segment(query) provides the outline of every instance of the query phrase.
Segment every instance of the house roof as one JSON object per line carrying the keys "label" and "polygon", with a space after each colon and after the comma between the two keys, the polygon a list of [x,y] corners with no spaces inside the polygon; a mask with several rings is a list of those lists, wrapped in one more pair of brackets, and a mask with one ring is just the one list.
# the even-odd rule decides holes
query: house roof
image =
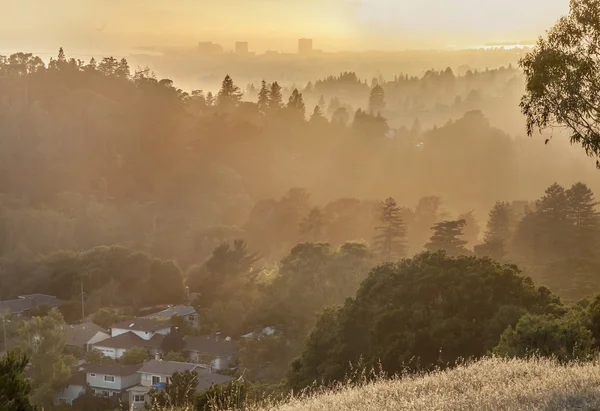
{"label": "house roof", "polygon": [[139,365],[128,365],[117,363],[107,363],[103,364],[86,364],[82,366],[84,372],[89,373],[102,374],[118,376],[127,376],[132,375],[137,373],[140,367]]}
{"label": "house roof", "polygon": [[181,362],[158,360],[151,360],[143,364],[143,365],[139,370],[140,373],[150,374],[165,375],[169,376],[176,372],[190,371],[200,367],[196,364]]}
{"label": "house roof", "polygon": [[77,371],[72,373],[67,385],[85,386],[87,381],[86,380],[86,372],[84,371]]}
{"label": "house roof", "polygon": [[144,318],[134,318],[134,319],[123,321],[113,325],[112,328],[127,329],[134,331],[142,331],[153,332],[167,328],[170,328],[170,324],[164,321],[159,321],[154,319]]}
{"label": "house roof", "polygon": [[80,324],[63,326],[62,329],[65,330],[65,339],[66,345],[71,346],[82,346],[86,344],[99,332],[106,333],[106,330],[99,326],[91,322],[88,322]]}
{"label": "house roof", "polygon": [[183,340],[185,341],[184,351],[193,351],[201,353],[206,353],[215,355],[219,357],[230,355],[238,351],[237,343],[234,341],[228,341],[224,339],[218,339],[213,336],[202,336],[198,337],[187,337]]}
{"label": "house roof", "polygon": [[172,315],[177,314],[183,317],[188,315],[197,314],[194,308],[190,306],[178,305],[179,306],[174,306],[158,312],[147,315],[141,318],[152,318],[171,319]]}
{"label": "house roof", "polygon": [[56,307],[61,304],[61,300],[53,296],[42,294],[31,294],[29,295],[24,295],[12,300],[0,301],[0,313],[7,311],[13,314],[21,313],[44,304],[52,307]]}
{"label": "house roof", "polygon": [[235,379],[232,377],[216,373],[212,373],[207,371],[198,372],[198,379],[197,390],[200,391],[206,390],[215,384],[224,384]]}
{"label": "house roof", "polygon": [[93,344],[94,348],[96,346],[111,348],[116,348],[129,349],[134,347],[155,348],[160,348],[165,336],[158,334],[154,335],[150,340],[145,340],[132,332],[127,332],[117,336],[109,338]]}

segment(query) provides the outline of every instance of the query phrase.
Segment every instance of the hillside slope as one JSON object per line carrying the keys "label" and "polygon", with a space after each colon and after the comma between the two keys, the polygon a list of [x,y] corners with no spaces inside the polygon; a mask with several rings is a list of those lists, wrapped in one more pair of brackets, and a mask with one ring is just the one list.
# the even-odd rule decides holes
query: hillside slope
{"label": "hillside slope", "polygon": [[260,409],[263,411],[376,411],[407,410],[424,411],[457,410],[490,411],[507,410],[600,410],[600,364],[596,363],[592,364],[561,366],[549,360],[538,359],[528,360],[505,360],[497,358],[490,358],[450,370],[422,376],[389,381],[382,381],[359,387],[349,387],[299,400],[292,400],[285,404]]}

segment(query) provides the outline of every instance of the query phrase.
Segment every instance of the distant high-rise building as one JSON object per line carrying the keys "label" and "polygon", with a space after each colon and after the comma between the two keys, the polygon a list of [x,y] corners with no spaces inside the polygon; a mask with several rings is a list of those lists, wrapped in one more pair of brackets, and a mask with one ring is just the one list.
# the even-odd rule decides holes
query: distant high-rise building
{"label": "distant high-rise building", "polygon": [[312,53],[313,49],[313,40],[304,38],[303,39],[299,39],[298,44],[298,53],[301,54],[308,54]]}
{"label": "distant high-rise building", "polygon": [[222,53],[223,51],[223,47],[217,44],[210,42],[199,42],[198,46],[198,50],[202,53],[207,54],[215,54]]}
{"label": "distant high-rise building", "polygon": [[236,42],[235,45],[235,50],[236,54],[248,54],[249,52],[249,43],[247,42]]}

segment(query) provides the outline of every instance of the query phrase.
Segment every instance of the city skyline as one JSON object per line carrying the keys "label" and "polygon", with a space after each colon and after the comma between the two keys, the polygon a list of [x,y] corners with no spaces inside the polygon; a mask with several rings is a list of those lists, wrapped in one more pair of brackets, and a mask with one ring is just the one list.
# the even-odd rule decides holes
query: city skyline
{"label": "city skyline", "polygon": [[[228,0],[207,4],[203,1],[181,0],[168,2],[133,0],[109,3],[99,0],[57,0],[51,4],[41,0],[24,0],[3,5],[6,18],[0,29],[0,50],[52,51],[60,46],[75,53],[120,53],[139,46],[174,47],[189,47],[205,39],[224,44],[232,44],[237,41],[248,41],[253,51],[259,53],[269,50],[292,52],[297,49],[297,39],[304,37],[311,38],[325,51],[365,51],[369,50],[396,51],[416,49],[474,48],[490,43],[511,43],[524,39],[534,39],[568,11],[568,0],[531,0],[527,2],[508,0],[500,3],[489,0],[457,0],[440,3],[434,0],[425,0],[417,2],[401,0],[338,0],[293,2]],[[33,17],[29,11],[33,9],[40,10]]]}

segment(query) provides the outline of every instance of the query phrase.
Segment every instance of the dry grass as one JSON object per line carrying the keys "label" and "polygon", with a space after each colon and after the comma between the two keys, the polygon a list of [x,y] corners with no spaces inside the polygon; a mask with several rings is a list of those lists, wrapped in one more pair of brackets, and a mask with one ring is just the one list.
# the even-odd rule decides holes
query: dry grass
{"label": "dry grass", "polygon": [[349,386],[299,399],[292,399],[283,404],[256,408],[252,411],[370,411],[413,410],[417,411],[470,410],[476,411],[519,410],[600,410],[600,363],[592,363],[563,366],[547,359],[515,360],[506,360],[498,358],[490,358],[446,371],[399,379],[383,380],[358,386]]}

